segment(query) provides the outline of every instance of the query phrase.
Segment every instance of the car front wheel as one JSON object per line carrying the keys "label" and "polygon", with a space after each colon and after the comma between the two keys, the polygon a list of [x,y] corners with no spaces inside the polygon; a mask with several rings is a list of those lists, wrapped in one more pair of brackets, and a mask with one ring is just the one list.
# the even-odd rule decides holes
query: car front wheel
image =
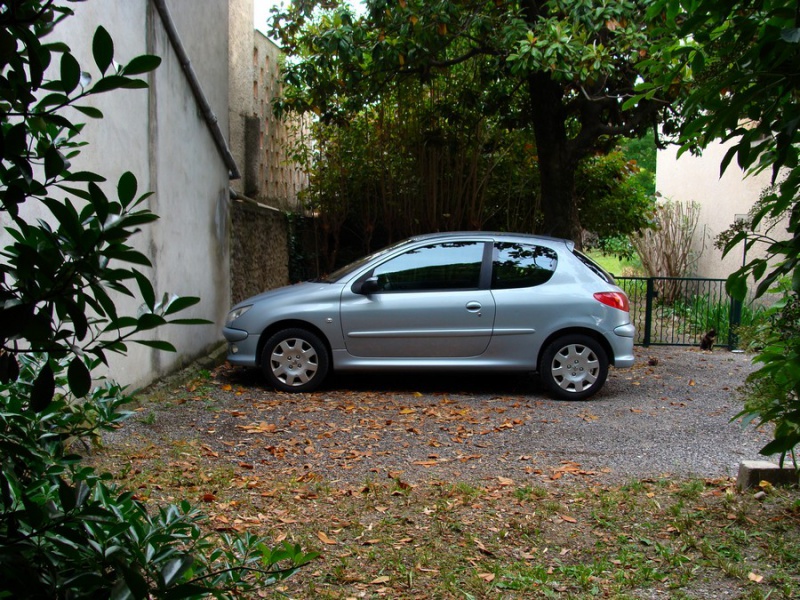
{"label": "car front wheel", "polygon": [[555,340],[548,345],[542,355],[539,371],[543,383],[550,393],[559,399],[572,400],[584,400],[599,391],[605,382],[608,372],[608,357],[600,344],[590,337],[584,335],[576,334],[564,336]]}
{"label": "car front wheel", "polygon": [[270,337],[264,347],[262,355],[262,369],[266,377],[278,390],[290,392],[307,392],[315,390],[320,386],[327,375],[329,367],[329,356],[325,345],[314,333],[301,329],[293,328],[280,331]]}

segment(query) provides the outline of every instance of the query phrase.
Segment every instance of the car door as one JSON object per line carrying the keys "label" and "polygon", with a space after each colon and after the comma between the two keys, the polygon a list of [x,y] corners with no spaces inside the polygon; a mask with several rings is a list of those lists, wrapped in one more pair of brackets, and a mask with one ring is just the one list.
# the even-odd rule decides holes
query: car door
{"label": "car door", "polygon": [[543,334],[549,330],[551,324],[559,320],[564,313],[568,313],[572,299],[564,296],[562,288],[544,285],[554,276],[558,261],[557,253],[551,248],[535,244],[511,242],[496,242],[494,248],[491,288],[497,306],[495,318],[493,344],[500,345],[502,354],[514,357],[535,356],[536,344],[543,342]]}
{"label": "car door", "polygon": [[346,287],[342,295],[341,320],[346,349],[352,356],[378,358],[447,358],[477,356],[484,352],[491,338],[495,311],[494,299],[488,288],[488,274],[491,246],[482,241],[444,241],[415,247],[382,262],[360,277],[356,285]]}

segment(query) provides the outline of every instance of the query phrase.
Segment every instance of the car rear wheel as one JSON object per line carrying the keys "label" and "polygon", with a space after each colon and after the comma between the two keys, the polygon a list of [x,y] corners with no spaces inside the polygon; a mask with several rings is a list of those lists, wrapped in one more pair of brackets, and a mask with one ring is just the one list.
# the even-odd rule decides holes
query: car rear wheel
{"label": "car rear wheel", "polygon": [[607,377],[608,371],[608,357],[600,344],[590,337],[578,334],[559,337],[548,345],[542,355],[539,371],[543,384],[557,398],[568,400],[583,400],[591,396],[601,389]]}
{"label": "car rear wheel", "polygon": [[315,390],[321,385],[329,370],[329,357],[325,344],[314,334],[303,329],[293,328],[280,331],[270,337],[264,347],[262,355],[262,370],[269,381],[279,390],[290,392],[306,392]]}

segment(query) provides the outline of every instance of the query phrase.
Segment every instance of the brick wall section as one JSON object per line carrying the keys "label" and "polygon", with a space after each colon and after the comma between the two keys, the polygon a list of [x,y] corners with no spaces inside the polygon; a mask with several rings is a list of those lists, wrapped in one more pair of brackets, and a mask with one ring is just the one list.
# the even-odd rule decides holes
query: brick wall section
{"label": "brick wall section", "polygon": [[288,235],[288,223],[283,213],[253,203],[234,200],[231,204],[231,218],[234,235],[231,242],[231,301],[235,303],[266,290],[286,285],[289,281],[288,267],[289,263],[287,239]]}

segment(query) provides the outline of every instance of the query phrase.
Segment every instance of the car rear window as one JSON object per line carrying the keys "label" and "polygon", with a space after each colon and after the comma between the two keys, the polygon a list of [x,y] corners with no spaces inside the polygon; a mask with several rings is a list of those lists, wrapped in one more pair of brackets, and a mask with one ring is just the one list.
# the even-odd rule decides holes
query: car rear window
{"label": "car rear window", "polygon": [[492,281],[492,289],[513,289],[537,286],[547,282],[552,276],[555,271],[558,260],[556,252],[549,248],[541,246],[508,242],[497,242],[494,247]]}
{"label": "car rear window", "polygon": [[611,284],[616,285],[616,281],[612,275],[606,271],[599,265],[587,256],[577,250],[573,250],[573,254],[593,272],[605,282]]}

